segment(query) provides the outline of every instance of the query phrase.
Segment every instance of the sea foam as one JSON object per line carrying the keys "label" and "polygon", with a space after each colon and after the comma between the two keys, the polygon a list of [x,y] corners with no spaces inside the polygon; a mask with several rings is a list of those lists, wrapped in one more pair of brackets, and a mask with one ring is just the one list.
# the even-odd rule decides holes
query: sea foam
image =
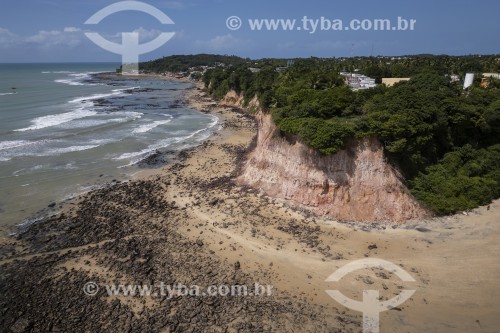
{"label": "sea foam", "polygon": [[33,130],[37,130],[45,128],[59,125],[77,119],[79,119],[95,115],[97,114],[97,112],[81,108],[74,111],[69,112],[65,113],[45,116],[39,117],[31,120],[32,125],[28,127],[15,130],[17,132],[21,132]]}
{"label": "sea foam", "polygon": [[167,124],[171,122],[171,120],[164,120],[162,121],[155,121],[151,123],[142,125],[132,131],[132,133],[137,134],[146,133],[150,131],[159,126]]}

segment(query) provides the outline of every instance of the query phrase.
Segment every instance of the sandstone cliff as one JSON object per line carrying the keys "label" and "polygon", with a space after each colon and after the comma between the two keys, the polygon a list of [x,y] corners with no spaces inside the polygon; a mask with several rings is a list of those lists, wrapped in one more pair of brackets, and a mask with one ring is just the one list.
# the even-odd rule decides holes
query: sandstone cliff
{"label": "sandstone cliff", "polygon": [[[346,149],[331,156],[324,156],[295,139],[293,143],[280,136],[270,116],[259,111],[256,116],[259,130],[256,148],[250,153],[237,182],[263,191],[271,197],[286,199],[298,206],[342,220],[364,221],[368,222],[379,221],[401,222],[406,220],[427,217],[432,215],[418,203],[402,183],[400,173],[384,161],[383,147],[377,139],[369,138],[353,141]],[[235,101],[234,105],[241,106],[241,101],[234,93],[225,102]]]}
{"label": "sandstone cliff", "polygon": [[225,105],[232,106],[244,109],[248,111],[257,111],[261,109],[260,103],[256,95],[252,100],[249,101],[248,105],[244,105],[244,97],[238,94],[234,91],[229,91],[226,95],[221,102],[222,105]]}

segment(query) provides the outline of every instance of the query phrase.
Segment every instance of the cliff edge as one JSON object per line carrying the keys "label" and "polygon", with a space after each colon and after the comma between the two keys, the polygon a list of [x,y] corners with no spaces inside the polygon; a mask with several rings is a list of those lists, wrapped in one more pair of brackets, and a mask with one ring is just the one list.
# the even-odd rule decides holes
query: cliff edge
{"label": "cliff edge", "polygon": [[[384,161],[383,145],[375,138],[366,138],[352,141],[346,149],[330,156],[324,156],[297,140],[286,139],[281,136],[270,115],[259,111],[256,115],[258,126],[257,146],[249,155],[237,180],[238,184],[247,185],[263,191],[269,196],[288,200],[297,206],[308,209],[316,213],[329,216],[341,220],[372,222],[380,221],[401,222],[406,220],[430,217],[432,214],[421,205],[410,193],[402,181],[400,173]],[[241,107],[241,99],[233,92],[224,98],[224,103]],[[256,107],[256,103],[252,100],[250,104]]]}

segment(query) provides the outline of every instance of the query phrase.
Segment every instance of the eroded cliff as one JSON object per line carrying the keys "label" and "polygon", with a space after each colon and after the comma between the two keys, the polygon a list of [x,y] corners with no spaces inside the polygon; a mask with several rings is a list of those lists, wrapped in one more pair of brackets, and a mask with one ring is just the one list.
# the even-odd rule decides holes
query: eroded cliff
{"label": "eroded cliff", "polygon": [[[250,153],[237,182],[263,191],[271,197],[286,199],[298,206],[312,210],[316,213],[328,215],[340,220],[367,221],[365,222],[382,221],[400,222],[411,219],[424,218],[431,215],[409,192],[403,183],[400,174],[384,160],[383,146],[376,138],[367,138],[353,141],[347,148],[331,156],[325,156],[306,146],[297,140],[286,139],[279,135],[270,115],[259,111],[256,115],[258,123],[258,136],[256,148]],[[225,103],[241,107],[241,99],[233,93],[225,99]]]}

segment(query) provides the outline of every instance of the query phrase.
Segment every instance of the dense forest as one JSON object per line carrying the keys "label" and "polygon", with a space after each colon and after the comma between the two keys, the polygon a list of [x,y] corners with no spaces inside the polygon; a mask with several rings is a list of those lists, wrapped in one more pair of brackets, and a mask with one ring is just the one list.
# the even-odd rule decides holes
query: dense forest
{"label": "dense forest", "polygon": [[[422,55],[395,58],[379,57],[325,59],[315,58],[297,59],[291,64],[284,59],[234,60],[224,66],[213,66],[205,72],[203,78],[207,91],[216,98],[221,98],[231,89],[243,95],[247,101],[257,95],[266,112],[270,113],[283,136],[294,136],[324,154],[334,154],[356,138],[377,137],[383,144],[388,161],[402,172],[412,193],[437,214],[441,215],[469,209],[489,203],[500,196],[500,80],[490,79],[487,89],[480,86],[482,72],[500,72],[500,56],[470,56],[458,57]],[[408,77],[412,79],[389,87],[382,85],[366,90],[352,91],[345,83],[340,71],[363,73],[380,81],[382,77]],[[477,73],[474,85],[464,91],[462,82],[452,82],[449,75],[458,75],[463,79],[466,72]],[[278,72],[276,67],[284,67]]]}
{"label": "dense forest", "polygon": [[246,63],[249,60],[234,56],[227,56],[204,54],[199,54],[197,55],[175,55],[141,63],[140,62],[139,69],[143,71],[159,73],[170,72],[183,72],[187,71],[191,68],[195,68],[205,66],[209,66],[222,63],[228,66],[239,65]]}

